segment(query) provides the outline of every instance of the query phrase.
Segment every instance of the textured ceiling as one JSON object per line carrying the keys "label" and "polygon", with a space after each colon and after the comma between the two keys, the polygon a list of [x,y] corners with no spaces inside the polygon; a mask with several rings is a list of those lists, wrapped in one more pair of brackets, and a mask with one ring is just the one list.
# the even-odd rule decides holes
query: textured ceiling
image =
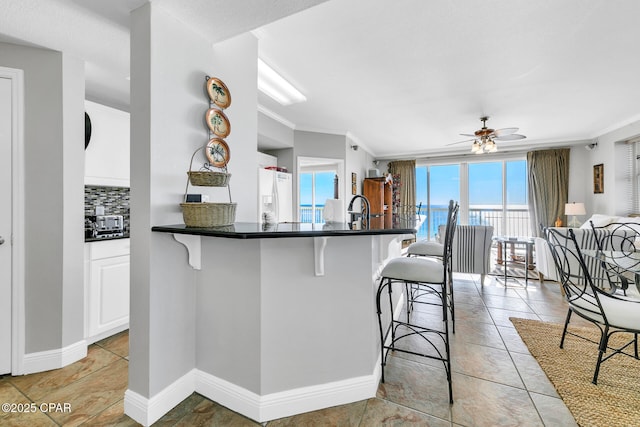
{"label": "textured ceiling", "polygon": [[479,117],[489,115],[488,127],[516,127],[529,138],[518,142],[498,143],[501,150],[594,138],[609,128],[639,118],[640,80],[640,55],[636,55],[640,29],[636,22],[640,12],[640,1],[550,0],[499,0],[479,2],[475,0],[405,0],[391,3],[383,0],[333,0],[316,7],[263,27],[257,33],[260,38],[260,54],[266,62],[272,63],[307,95],[308,103],[282,107],[263,96],[260,101],[265,107],[303,129],[350,133],[379,157],[398,155],[416,156],[470,149],[470,143],[453,146],[445,145],[464,139],[459,133],[472,133],[481,126]]}
{"label": "textured ceiling", "polygon": [[[0,41],[29,44],[66,52],[84,59],[86,63],[86,95],[88,99],[128,111],[129,101],[129,57],[130,47],[129,12],[148,2],[143,0],[0,0]],[[254,29],[260,26],[327,0],[238,0],[231,2],[227,0],[153,0],[154,5],[161,7],[193,28],[213,43]]]}
{"label": "textured ceiling", "polygon": [[[308,102],[282,107],[263,95],[259,97],[260,105],[297,129],[347,134],[378,157],[418,156],[469,151],[467,144],[446,146],[480,127],[479,116],[490,115],[489,127],[518,127],[527,140],[499,143],[500,151],[594,138],[605,131],[640,118],[640,79],[636,78],[640,65],[637,43],[640,38],[640,3],[636,0],[525,0],[403,0],[395,2],[380,0],[226,0],[152,0],[213,42],[250,30],[260,39],[260,56],[304,92]],[[31,44],[67,52],[86,60],[87,98],[127,110],[129,101],[129,12],[147,0],[0,0],[0,40]]]}

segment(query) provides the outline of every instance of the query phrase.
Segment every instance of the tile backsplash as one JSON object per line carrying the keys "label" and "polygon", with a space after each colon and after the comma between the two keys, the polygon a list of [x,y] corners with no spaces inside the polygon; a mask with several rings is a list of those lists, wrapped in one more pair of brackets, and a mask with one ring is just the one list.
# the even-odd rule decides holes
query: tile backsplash
{"label": "tile backsplash", "polygon": [[85,200],[84,215],[89,216],[95,215],[95,206],[104,206],[105,210],[105,215],[123,215],[125,232],[129,232],[129,218],[130,210],[129,206],[130,196],[130,189],[126,187],[89,186],[85,186],[84,196]]}

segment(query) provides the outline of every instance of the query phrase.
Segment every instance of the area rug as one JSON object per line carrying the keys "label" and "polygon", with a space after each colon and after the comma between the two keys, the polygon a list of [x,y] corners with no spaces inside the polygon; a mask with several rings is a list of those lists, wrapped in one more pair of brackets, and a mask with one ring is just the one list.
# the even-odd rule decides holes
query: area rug
{"label": "area rug", "polygon": [[[597,385],[591,383],[597,358],[597,344],[568,335],[565,341],[564,349],[559,348],[563,325],[526,319],[510,318],[517,331],[554,386],[580,426],[640,426],[640,361],[624,355],[617,355],[602,364]],[[570,326],[570,330],[594,341],[599,340],[599,332],[596,327],[574,327]],[[615,346],[631,335],[616,334],[611,339],[611,345]]]}

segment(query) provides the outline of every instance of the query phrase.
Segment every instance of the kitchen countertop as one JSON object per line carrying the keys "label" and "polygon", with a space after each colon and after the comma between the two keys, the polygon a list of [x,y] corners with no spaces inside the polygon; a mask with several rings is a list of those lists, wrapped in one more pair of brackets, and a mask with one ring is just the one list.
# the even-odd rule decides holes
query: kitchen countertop
{"label": "kitchen countertop", "polygon": [[[419,222],[413,221],[389,229],[353,230],[345,223],[316,224],[302,223],[269,224],[238,222],[229,227],[209,228],[187,228],[184,224],[155,226],[151,230],[167,233],[153,245],[168,250],[165,258],[157,260],[156,277],[170,276],[166,290],[177,294],[188,293],[187,304],[172,313],[172,322],[194,326],[190,343],[194,340],[198,374],[210,384],[225,382],[224,388],[205,387],[202,391],[212,399],[228,399],[229,408],[247,416],[276,418],[292,415],[291,401],[301,402],[315,409],[375,397],[379,379],[379,368],[376,361],[379,356],[375,295],[379,273],[388,260],[401,256],[402,239],[413,237]],[[179,269],[170,259],[187,263],[195,272],[183,271],[184,280],[176,280]],[[163,301],[152,298],[149,303],[159,312],[166,309]],[[274,394],[288,397],[273,405]],[[181,351],[168,347],[169,358]],[[401,306],[403,301],[398,294],[394,305]],[[247,405],[244,396],[251,396],[252,406]],[[188,252],[173,247],[178,244],[185,246]],[[389,319],[392,312],[385,308],[384,315]]]}
{"label": "kitchen countertop", "polygon": [[121,239],[126,239],[130,238],[130,237],[129,233],[126,233],[122,236],[117,237],[101,238],[85,237],[85,243],[92,242],[96,242],[112,240]]}
{"label": "kitchen countertop", "polygon": [[242,222],[238,222],[228,226],[204,228],[188,227],[183,224],[153,226],[152,231],[159,232],[240,239],[283,238],[292,237],[350,236],[367,235],[400,234],[415,234],[420,225],[420,221],[414,220],[405,220],[391,228],[351,229],[350,224],[344,223],[315,224],[305,223],[287,223],[269,224]]}

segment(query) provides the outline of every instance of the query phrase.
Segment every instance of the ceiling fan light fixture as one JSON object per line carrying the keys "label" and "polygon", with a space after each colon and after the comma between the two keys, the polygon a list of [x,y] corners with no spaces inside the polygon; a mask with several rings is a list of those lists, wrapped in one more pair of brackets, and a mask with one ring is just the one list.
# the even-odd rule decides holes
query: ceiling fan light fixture
{"label": "ceiling fan light fixture", "polygon": [[474,153],[478,154],[481,152],[482,146],[478,140],[475,140],[472,146],[471,152]]}
{"label": "ceiling fan light fixture", "polygon": [[496,129],[486,127],[486,122],[489,118],[487,115],[480,118],[483,124],[481,129],[477,130],[472,134],[468,133],[460,134],[463,136],[472,138],[446,145],[453,145],[470,141],[473,141],[471,152],[476,154],[491,153],[498,151],[496,141],[514,141],[524,139],[527,137],[526,136],[514,133],[519,129],[515,127]]}
{"label": "ceiling fan light fixture", "polygon": [[487,139],[484,143],[483,151],[487,153],[492,153],[497,151],[497,145],[496,145],[494,140],[490,138],[487,138]]}

